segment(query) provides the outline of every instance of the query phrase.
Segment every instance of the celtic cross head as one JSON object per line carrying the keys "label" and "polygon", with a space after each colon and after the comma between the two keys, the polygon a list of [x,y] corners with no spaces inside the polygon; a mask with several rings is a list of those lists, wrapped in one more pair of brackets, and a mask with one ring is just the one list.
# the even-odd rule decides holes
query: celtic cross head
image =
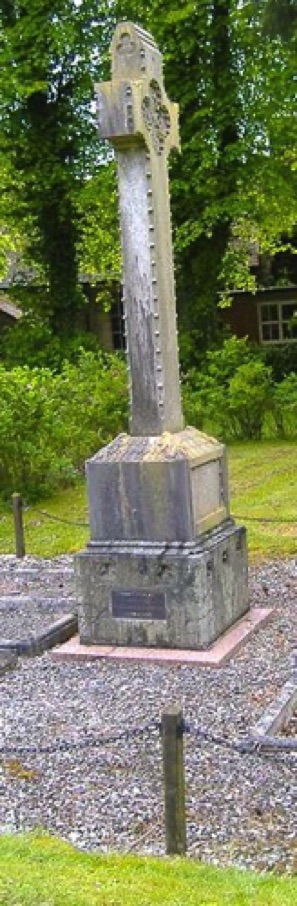
{"label": "celtic cross head", "polygon": [[112,53],[112,81],[97,86],[98,118],[99,129],[101,137],[110,139],[116,149],[121,150],[133,146],[144,144],[153,155],[166,157],[172,148],[179,148],[178,115],[178,107],[167,98],[163,84],[162,57],[151,35],[132,23],[123,22],[116,27],[111,47]]}

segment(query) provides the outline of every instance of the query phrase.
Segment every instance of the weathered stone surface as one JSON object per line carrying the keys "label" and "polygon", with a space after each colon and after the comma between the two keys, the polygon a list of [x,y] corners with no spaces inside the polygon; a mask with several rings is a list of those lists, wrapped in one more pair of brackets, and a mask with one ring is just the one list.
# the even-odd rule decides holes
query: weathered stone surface
{"label": "weathered stone surface", "polygon": [[121,435],[87,462],[87,472],[90,509],[91,540],[87,550],[77,558],[80,605],[79,625],[81,643],[183,648],[206,648],[248,609],[245,531],[234,527],[229,517],[228,482],[225,449],[223,445],[191,428],[184,429],[180,394],[167,161],[170,149],[179,145],[177,107],[168,100],[163,83],[161,55],[151,36],[132,23],[121,23],[116,30],[112,45],[112,81],[97,88],[99,127],[101,136],[110,139],[116,150],[118,167],[128,361],[130,372],[131,410],[131,436]]}
{"label": "weathered stone surface", "polygon": [[18,658],[16,653],[8,650],[9,651],[0,651],[0,676],[6,672],[6,671],[14,669],[17,663]]}
{"label": "weathered stone surface", "polygon": [[175,297],[167,160],[171,148],[179,148],[178,123],[178,106],[169,101],[164,90],[162,70],[162,57],[151,36],[140,28],[130,23],[123,23],[117,26],[112,44],[112,82],[97,85],[98,124],[101,136],[110,139],[116,150],[118,169],[123,266],[124,299],[131,398],[131,433],[135,435],[158,435],[165,431],[181,431],[183,424],[180,392]]}
{"label": "weathered stone surface", "polygon": [[[184,544],[138,544],[119,542],[90,544],[85,552],[78,555],[76,562],[79,596],[79,613],[80,639],[83,644],[105,644],[181,648],[191,649],[206,648],[223,632],[248,610],[246,551],[245,530],[234,526],[230,520],[225,526],[209,533],[200,542]],[[114,591],[130,595],[131,607],[134,593],[138,617],[115,617],[113,605]],[[145,592],[159,596],[160,618],[148,619]],[[140,617],[141,597],[143,595],[143,613]],[[166,618],[163,620],[163,595],[164,597]]]}
{"label": "weathered stone surface", "polygon": [[177,541],[191,541],[221,522],[229,516],[228,489],[225,450],[223,445],[192,428],[173,435],[165,433],[160,437],[135,438],[122,434],[87,462],[90,508],[91,539],[95,541],[104,540]]}
{"label": "weathered stone surface", "polygon": [[286,682],[276,697],[271,703],[255,726],[251,728],[250,738],[256,742],[259,741],[267,736],[271,737],[278,733],[281,729],[289,723],[291,717],[297,709],[297,683],[294,677]]}

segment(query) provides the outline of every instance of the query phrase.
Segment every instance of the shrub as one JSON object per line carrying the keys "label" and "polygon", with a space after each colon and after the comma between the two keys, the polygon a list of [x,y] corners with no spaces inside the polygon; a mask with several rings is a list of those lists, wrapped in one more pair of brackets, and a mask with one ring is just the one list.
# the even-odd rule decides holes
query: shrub
{"label": "shrub", "polygon": [[293,373],[285,378],[281,383],[275,385],[273,398],[274,404],[273,413],[276,425],[278,435],[282,437],[289,436],[293,437],[297,435],[297,374]]}
{"label": "shrub", "polygon": [[128,410],[126,371],[125,363],[118,356],[82,351],[77,366],[66,362],[56,380],[57,405],[61,427],[61,434],[75,468],[81,468],[86,458],[91,455],[99,448],[111,441],[119,432],[127,428]]}
{"label": "shrub", "polygon": [[261,359],[261,349],[251,346],[246,338],[242,339],[231,337],[226,340],[221,348],[207,353],[205,371],[190,370],[184,381],[185,417],[195,426],[226,440],[231,438],[242,439],[258,438],[262,435],[267,416],[274,408],[274,391],[271,373],[271,369],[267,368]]}
{"label": "shrub", "polygon": [[273,405],[273,387],[271,375],[271,370],[259,361],[252,361],[238,367],[230,382],[227,401],[230,423],[233,436],[243,439],[261,439],[266,415]]}
{"label": "shrub", "polygon": [[259,352],[252,347],[247,338],[239,339],[235,337],[230,337],[225,340],[221,348],[207,352],[204,370],[191,369],[185,377],[183,394],[186,420],[191,424],[226,439],[241,436],[242,428],[237,417],[234,399],[231,410],[229,395],[231,382],[241,365],[257,362],[259,358]]}
{"label": "shrub", "polygon": [[259,347],[252,346],[247,337],[239,338],[232,336],[226,339],[220,349],[212,350],[207,353],[207,370],[209,375],[221,386],[227,390],[231,380],[240,366],[249,362],[259,360],[261,354]]}
{"label": "shrub", "polygon": [[117,357],[81,351],[78,365],[64,363],[61,373],[56,375],[46,368],[31,369],[27,366],[7,370],[0,365],[1,420],[0,425],[0,494],[8,496],[14,491],[19,491],[28,499],[33,499],[47,493],[60,484],[71,480],[78,469],[83,468],[84,460],[127,426],[127,399],[125,366]]}
{"label": "shrub", "polygon": [[271,367],[272,371],[273,380],[278,383],[282,381],[286,377],[292,373],[297,372],[297,343],[288,342],[277,345],[278,344],[269,344],[266,346],[261,347],[261,355],[262,359],[267,366]]}
{"label": "shrub", "polygon": [[0,339],[0,356],[6,367],[11,368],[27,365],[31,368],[39,367],[47,367],[54,371],[60,371],[66,359],[75,363],[79,362],[80,354],[82,349],[98,352],[98,339],[91,333],[77,331],[68,337],[59,337],[53,333],[44,315],[43,317],[25,311],[19,321],[11,327],[6,327]]}
{"label": "shrub", "polygon": [[182,394],[183,410],[186,424],[191,425],[201,430],[203,429],[205,417],[205,397],[207,392],[206,383],[206,379],[202,377],[196,372],[192,372],[185,380],[182,387]]}
{"label": "shrub", "polygon": [[57,439],[57,417],[56,413],[54,377],[48,369],[33,370],[26,367],[7,371],[0,365],[0,386],[1,408],[0,433],[0,490],[7,495],[18,489],[26,495],[38,496],[42,489],[45,493],[68,475],[71,470],[71,463],[66,451],[58,448]]}

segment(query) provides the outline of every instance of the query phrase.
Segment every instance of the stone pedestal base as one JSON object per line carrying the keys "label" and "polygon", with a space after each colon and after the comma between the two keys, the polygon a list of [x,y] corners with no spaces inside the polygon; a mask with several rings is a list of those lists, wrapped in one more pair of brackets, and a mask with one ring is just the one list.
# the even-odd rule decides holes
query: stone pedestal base
{"label": "stone pedestal base", "polygon": [[246,534],[244,528],[235,527],[230,519],[197,541],[182,543],[175,542],[161,543],[127,541],[91,542],[86,550],[76,556],[77,581],[79,605],[79,630],[81,643],[86,645],[105,644],[128,646],[192,649],[205,649],[248,610]]}

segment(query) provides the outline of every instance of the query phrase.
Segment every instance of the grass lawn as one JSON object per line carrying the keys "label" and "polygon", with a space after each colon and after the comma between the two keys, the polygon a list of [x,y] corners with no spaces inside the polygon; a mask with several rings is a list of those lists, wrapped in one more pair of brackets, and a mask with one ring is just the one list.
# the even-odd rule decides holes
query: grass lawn
{"label": "grass lawn", "polygon": [[[231,503],[231,513],[246,525],[248,530],[250,560],[281,558],[295,554],[297,545],[297,443],[249,442],[228,447],[229,460]],[[81,478],[74,487],[60,492],[36,506],[32,505],[25,510],[24,519],[27,553],[47,557],[79,550],[84,546],[89,536],[88,528],[71,525],[59,520],[68,520],[72,522],[88,522],[85,480]],[[0,503],[0,553],[14,553],[13,521],[10,507]],[[276,522],[257,522],[253,519],[262,518],[276,520]],[[52,520],[41,514],[43,510],[56,518]]]}
{"label": "grass lawn", "polygon": [[[44,557],[51,557],[77,551],[84,547],[89,538],[89,530],[87,526],[80,527],[72,524],[77,522],[88,523],[88,512],[85,479],[81,478],[76,482],[75,486],[58,492],[51,497],[24,509],[24,520],[26,553]],[[11,507],[0,504],[0,553],[14,553],[14,545],[13,520]],[[44,511],[55,518],[53,520],[43,515]]]}
{"label": "grass lawn", "polygon": [[[281,558],[296,554],[297,544],[297,443],[259,442],[228,447],[230,482],[231,513],[247,527],[250,560]],[[262,518],[276,520],[275,522],[257,522],[253,519]]]}
{"label": "grass lawn", "polygon": [[162,859],[119,855],[101,856],[80,853],[72,847],[46,835],[0,836],[0,906],[152,906],[168,904],[172,906],[246,906],[294,906],[297,900],[297,879],[269,875],[263,876],[233,869],[220,869],[187,859]]}

